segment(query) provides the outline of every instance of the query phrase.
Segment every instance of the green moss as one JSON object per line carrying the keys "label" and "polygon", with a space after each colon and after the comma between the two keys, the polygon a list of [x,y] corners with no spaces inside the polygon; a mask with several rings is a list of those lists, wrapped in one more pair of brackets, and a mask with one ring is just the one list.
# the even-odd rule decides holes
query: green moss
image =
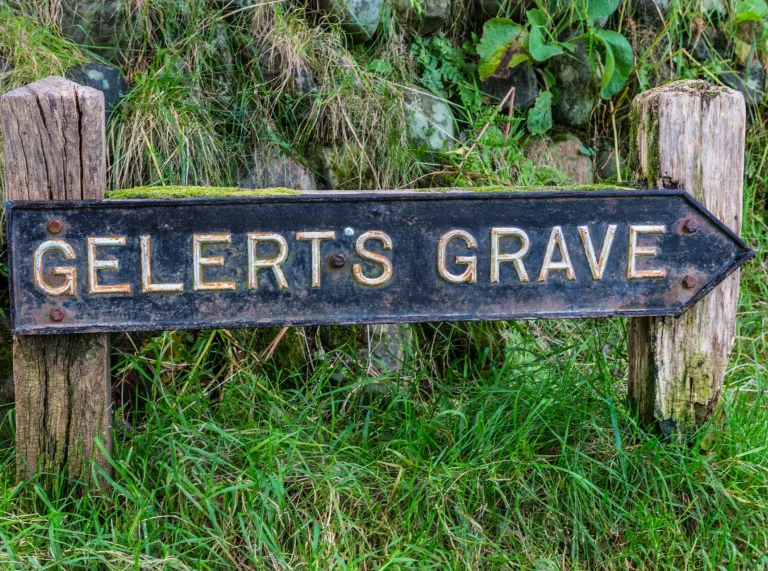
{"label": "green moss", "polygon": [[272,363],[280,369],[288,371],[295,371],[301,369],[307,362],[306,344],[303,328],[290,327],[276,344],[269,359],[266,359],[266,353],[281,331],[282,327],[267,327],[253,330],[254,342],[253,348],[264,356],[264,364]]}
{"label": "green moss", "polygon": [[156,187],[138,187],[129,189],[110,191],[106,194],[108,199],[169,199],[199,197],[227,197],[250,196],[273,196],[302,194],[301,192],[285,188],[249,189],[245,189],[234,187],[210,187],[188,186],[158,186]]}
{"label": "green moss", "polygon": [[366,325],[334,325],[334,326],[319,327],[318,334],[325,349],[330,350],[344,349],[351,350],[365,346],[366,342]]}
{"label": "green moss", "polygon": [[659,123],[658,116],[655,112],[652,116],[648,125],[646,124],[648,144],[648,162],[646,170],[646,179],[649,187],[655,187],[659,178],[660,173],[659,142]]}
{"label": "green moss", "polygon": [[583,185],[543,186],[494,186],[472,187],[435,188],[431,189],[418,189],[417,192],[423,192],[427,193],[456,191],[475,192],[526,192],[549,191],[585,191],[608,190],[631,190],[632,187],[610,184],[597,183],[599,184]]}
{"label": "green moss", "polygon": [[634,104],[633,104],[631,108],[629,120],[630,124],[630,169],[633,174],[640,172],[639,155],[637,141],[639,132],[638,117],[638,111]]}

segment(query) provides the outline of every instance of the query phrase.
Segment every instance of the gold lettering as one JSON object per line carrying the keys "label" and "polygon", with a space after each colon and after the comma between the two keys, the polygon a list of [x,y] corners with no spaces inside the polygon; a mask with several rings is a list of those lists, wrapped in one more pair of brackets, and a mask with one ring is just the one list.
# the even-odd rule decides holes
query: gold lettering
{"label": "gold lettering", "polygon": [[76,256],[72,247],[67,243],[61,240],[49,240],[42,243],[36,250],[34,254],[34,263],[33,280],[36,287],[46,294],[52,296],[60,296],[65,295],[72,296],[76,296],[76,279],[77,273],[75,267],[53,267],[53,275],[66,277],[64,283],[60,286],[52,286],[45,281],[43,271],[43,256],[49,251],[60,251],[67,260],[74,260]]}
{"label": "gold lettering", "polygon": [[617,225],[610,225],[607,230],[604,239],[602,248],[599,259],[596,259],[594,248],[592,243],[588,226],[579,226],[578,228],[585,250],[590,268],[595,281],[602,279],[606,267],[609,254],[617,227]]}
{"label": "gold lettering", "polygon": [[97,248],[102,247],[110,247],[125,246],[126,242],[126,237],[99,237],[97,238],[87,238],[88,254],[88,272],[89,294],[110,294],[131,293],[131,286],[127,284],[101,285],[98,282],[97,272],[101,270],[119,270],[119,262],[116,260],[100,260],[96,258],[97,254]]}
{"label": "gold lettering", "polygon": [[222,257],[202,257],[202,247],[206,244],[231,244],[231,234],[193,234],[193,287],[194,291],[231,291],[235,290],[235,282],[203,282],[203,267],[208,266],[224,266],[224,261]]}
{"label": "gold lettering", "polygon": [[[540,274],[537,281],[542,282],[546,281],[550,270],[564,270],[568,280],[575,280],[574,270],[569,255],[562,231],[561,226],[553,226],[547,246],[544,260]],[[561,262],[552,262],[555,246],[559,247],[561,258]]]}
{"label": "gold lettering", "polygon": [[455,238],[459,238],[463,239],[469,249],[475,249],[477,244],[473,236],[466,231],[454,229],[444,234],[440,239],[438,245],[438,271],[440,276],[446,281],[453,284],[468,283],[476,283],[477,279],[477,260],[476,256],[456,256],[455,263],[460,264],[469,266],[462,274],[458,275],[449,272],[447,268],[447,246],[450,241]]}
{"label": "gold lettering", "polygon": [[[248,233],[248,240],[249,272],[249,289],[258,289],[258,282],[257,273],[260,268],[271,268],[274,274],[276,281],[280,289],[287,289],[289,286],[287,281],[280,266],[285,262],[288,254],[288,246],[286,240],[280,234],[264,233]],[[275,258],[265,259],[257,259],[257,246],[259,242],[271,242],[277,244],[279,249],[279,253]]]}
{"label": "gold lettering", "polygon": [[382,274],[375,278],[366,277],[363,273],[362,264],[353,264],[353,273],[354,277],[359,284],[370,286],[379,286],[385,284],[392,278],[393,272],[393,267],[391,262],[387,257],[370,251],[365,248],[365,242],[368,240],[376,240],[381,242],[383,249],[392,250],[392,240],[386,233],[378,231],[369,231],[360,235],[356,242],[356,251],[359,256],[365,260],[382,265]]}
{"label": "gold lettering", "polygon": [[335,232],[331,231],[318,231],[316,232],[296,232],[296,239],[300,241],[311,241],[312,263],[312,287],[316,288],[320,287],[321,277],[321,265],[320,261],[321,251],[320,244],[321,240],[331,240],[335,239]]}
{"label": "gold lettering", "polygon": [[[493,228],[491,234],[491,283],[499,283],[500,279],[500,264],[503,262],[512,262],[514,265],[521,282],[528,282],[529,278],[524,266],[522,258],[526,255],[530,247],[530,241],[528,235],[522,230],[518,228]],[[519,238],[521,242],[521,246],[519,250],[513,254],[505,253],[500,253],[500,243],[501,239],[507,237],[515,237]]]}
{"label": "gold lettering", "polygon": [[142,284],[142,291],[146,293],[162,293],[183,292],[184,287],[182,283],[152,284],[151,257],[151,241],[148,235],[140,236],[141,252]]}
{"label": "gold lettering", "polygon": [[628,279],[641,279],[664,278],[666,275],[666,269],[642,270],[636,269],[636,259],[639,257],[650,257],[657,255],[657,249],[655,246],[651,247],[642,247],[637,245],[637,239],[640,234],[664,234],[667,228],[663,225],[631,225],[629,231],[628,264]]}

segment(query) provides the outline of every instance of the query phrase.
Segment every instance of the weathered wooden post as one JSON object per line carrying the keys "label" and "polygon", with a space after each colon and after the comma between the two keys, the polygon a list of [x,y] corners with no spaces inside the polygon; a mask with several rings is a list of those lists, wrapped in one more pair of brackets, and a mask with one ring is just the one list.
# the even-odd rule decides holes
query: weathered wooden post
{"label": "weathered wooden post", "polygon": [[[742,95],[734,90],[699,81],[678,81],[640,94],[633,102],[632,121],[633,168],[637,178],[646,181],[650,188],[680,188],[686,190],[737,234],[741,231],[745,141],[745,103]],[[666,434],[689,432],[711,417],[719,400],[728,360],[735,338],[735,324],[740,278],[737,270],[704,299],[679,317],[655,317],[630,319],[629,397],[642,425],[656,425]]]}
{"label": "weathered wooden post", "polygon": [[[107,450],[111,452],[109,342],[108,334],[16,336],[14,340],[14,367],[17,439],[17,473],[20,480],[39,472],[62,474],[80,481],[91,482],[91,459],[109,471],[109,464],[94,445],[94,438],[99,437]],[[104,98],[100,91],[81,86],[59,77],[50,77],[4,95],[0,101],[2,120],[7,198],[13,200],[37,201],[103,199],[106,185],[106,168]],[[58,220],[50,219],[46,226],[51,240],[66,236],[67,230]],[[49,316],[52,323],[65,319],[63,312],[53,309]],[[51,276],[51,281],[65,278]]]}

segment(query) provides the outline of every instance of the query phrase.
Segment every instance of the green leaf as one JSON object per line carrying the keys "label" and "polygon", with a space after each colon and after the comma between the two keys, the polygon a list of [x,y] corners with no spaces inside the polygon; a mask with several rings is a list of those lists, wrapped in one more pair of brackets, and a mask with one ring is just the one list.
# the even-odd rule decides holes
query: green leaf
{"label": "green leaf", "polygon": [[603,45],[605,49],[605,58],[602,75],[601,98],[608,99],[625,85],[633,66],[634,56],[631,46],[624,36],[616,32],[608,30],[595,30],[594,35]]}
{"label": "green leaf", "polygon": [[543,10],[535,9],[527,11],[526,15],[529,22],[532,26],[547,26],[547,19],[546,15]]}
{"label": "green leaf", "polygon": [[534,60],[541,62],[558,55],[562,54],[563,52],[559,47],[551,44],[546,44],[543,42],[541,28],[537,27],[533,27],[530,31],[529,38],[529,52]]}
{"label": "green leaf", "polygon": [[765,0],[742,0],[735,8],[735,14],[734,25],[748,20],[761,22],[768,13],[768,5]]}
{"label": "green leaf", "polygon": [[537,98],[533,107],[528,111],[527,126],[528,130],[533,134],[543,134],[549,130],[552,126],[552,113],[551,109],[552,103],[552,94],[547,91],[543,91]]}
{"label": "green leaf", "polygon": [[586,0],[586,10],[587,18],[592,19],[600,19],[611,15],[619,7],[620,0]]}
{"label": "green leaf", "polygon": [[525,37],[523,28],[507,18],[493,18],[486,22],[483,29],[483,35],[477,47],[477,51],[480,58],[479,75],[481,80],[485,79],[496,71],[503,62],[508,62],[506,66],[511,67],[525,60],[527,56],[523,59],[519,57],[524,48]]}
{"label": "green leaf", "polygon": [[392,71],[392,67],[387,61],[379,59],[373,59],[366,67],[367,70],[372,72],[377,73],[384,75],[388,74]]}

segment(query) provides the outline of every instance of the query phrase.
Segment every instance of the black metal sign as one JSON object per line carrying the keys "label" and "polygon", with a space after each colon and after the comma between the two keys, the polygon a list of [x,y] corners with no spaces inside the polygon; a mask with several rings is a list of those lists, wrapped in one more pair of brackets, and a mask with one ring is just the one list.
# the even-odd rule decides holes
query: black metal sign
{"label": "black metal sign", "polygon": [[745,243],[682,190],[641,191],[504,193],[336,193],[248,198],[79,202],[8,202],[13,332],[17,334],[289,325],[660,315],[679,315],[754,254]]}

